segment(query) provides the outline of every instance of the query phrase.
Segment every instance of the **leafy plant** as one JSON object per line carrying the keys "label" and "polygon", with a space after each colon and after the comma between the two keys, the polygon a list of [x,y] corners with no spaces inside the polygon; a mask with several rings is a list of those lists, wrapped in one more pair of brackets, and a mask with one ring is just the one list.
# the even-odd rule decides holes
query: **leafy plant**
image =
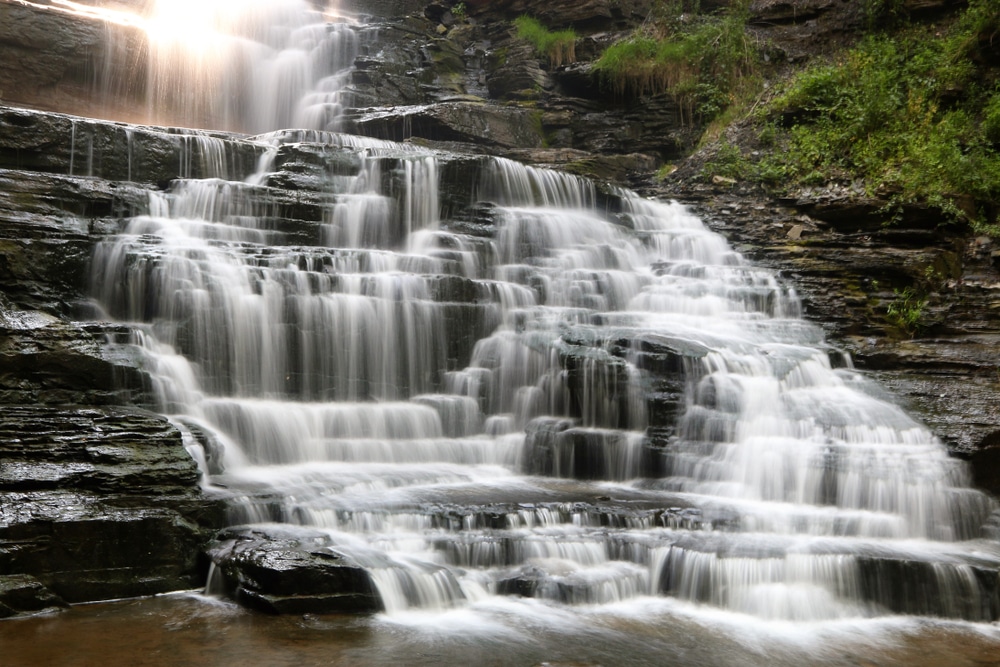
{"label": "leafy plant", "polygon": [[886,318],[889,323],[899,329],[912,339],[925,325],[926,308],[928,299],[912,287],[907,287],[902,290],[894,290],[895,299],[888,304],[886,311]]}
{"label": "leafy plant", "polygon": [[994,144],[1000,144],[1000,90],[991,96],[985,106],[984,110],[983,131],[987,140]]}
{"label": "leafy plant", "polygon": [[454,17],[460,20],[462,20],[466,17],[467,13],[467,8],[464,2],[459,2],[451,7],[451,12]]}
{"label": "leafy plant", "polygon": [[538,53],[547,57],[551,66],[556,67],[575,61],[575,45],[578,35],[571,29],[556,31],[551,31],[540,23],[537,19],[527,15],[522,15],[513,21],[518,37],[532,44]]}
{"label": "leafy plant", "polygon": [[911,28],[893,36],[871,35],[836,62],[814,66],[795,77],[769,104],[769,117],[778,121],[774,144],[778,147],[766,164],[769,175],[783,172],[790,185],[862,178],[868,193],[888,198],[891,211],[912,204],[928,205],[940,210],[948,220],[968,220],[980,231],[991,233],[997,230],[984,211],[1000,202],[1000,154],[996,151],[1000,132],[1000,93],[984,91],[975,63],[968,55],[985,24],[980,16],[994,17],[1000,4],[989,0],[973,0],[965,13],[951,29]]}
{"label": "leafy plant", "polygon": [[751,166],[749,162],[738,147],[728,143],[722,143],[714,154],[704,165],[701,171],[701,176],[707,180],[715,176],[737,180],[742,180],[747,177],[750,172]]}

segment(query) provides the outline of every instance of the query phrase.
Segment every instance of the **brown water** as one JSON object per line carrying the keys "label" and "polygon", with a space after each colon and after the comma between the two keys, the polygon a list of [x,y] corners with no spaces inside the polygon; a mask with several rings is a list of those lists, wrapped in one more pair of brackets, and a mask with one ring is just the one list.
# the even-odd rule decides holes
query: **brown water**
{"label": "brown water", "polygon": [[512,665],[697,666],[962,667],[1000,666],[1000,626],[895,617],[863,622],[845,621],[814,624],[771,623],[663,600],[646,599],[611,608],[578,608],[574,623],[565,610],[523,599],[494,600],[462,610],[386,617],[308,616],[271,617],[199,596],[185,594],[74,607],[67,612],[0,623],[0,665],[6,667],[63,666],[67,667],[258,666],[325,665],[359,667],[426,665]]}

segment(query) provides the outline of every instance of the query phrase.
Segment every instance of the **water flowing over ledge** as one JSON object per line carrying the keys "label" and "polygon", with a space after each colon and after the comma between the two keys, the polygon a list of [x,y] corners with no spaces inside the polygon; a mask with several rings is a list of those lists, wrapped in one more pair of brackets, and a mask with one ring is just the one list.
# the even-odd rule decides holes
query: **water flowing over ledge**
{"label": "water flowing over ledge", "polygon": [[[94,252],[94,294],[108,313],[132,324],[163,409],[185,430],[206,466],[207,484],[229,497],[232,521],[260,526],[215,549],[214,590],[266,597],[274,591],[251,590],[233,563],[235,545],[253,539],[327,551],[365,575],[357,596],[372,586],[387,613],[482,604],[494,596],[515,594],[570,604],[610,604],[664,594],[768,619],[811,621],[909,612],[990,621],[998,615],[996,574],[1000,550],[989,537],[994,502],[969,486],[965,471],[929,432],[870,388],[800,315],[798,297],[769,272],[752,267],[681,205],[649,201],[572,176],[495,158],[467,158],[347,135],[316,131],[262,134],[262,159],[256,173],[177,180],[166,193],[151,193],[149,209]],[[271,187],[295,174],[322,197],[312,244],[292,243]]]}
{"label": "water flowing over ledge", "polygon": [[[230,525],[209,549],[213,564],[205,592],[278,612],[383,611],[374,622],[397,630],[432,627],[489,639],[534,625],[553,643],[552,614],[582,637],[625,624],[647,634],[678,621],[716,639],[734,626],[838,636],[861,628],[875,636],[904,614],[988,622],[1000,617],[995,501],[970,487],[966,471],[929,432],[871,386],[802,316],[796,292],[770,272],[753,266],[681,204],[643,200],[631,192],[499,158],[462,155],[341,133],[342,79],[358,41],[347,22],[325,23],[299,2],[286,15],[246,26],[277,26],[264,40],[236,38],[244,74],[270,62],[236,91],[219,83],[225,70],[203,72],[165,45],[158,105],[189,77],[220,96],[175,101],[205,124],[265,133],[246,139],[205,131],[169,131],[65,119],[69,144],[52,150],[68,161],[69,183],[105,178],[136,183],[124,225],[97,246],[91,261],[91,292],[97,310],[117,322],[106,348],[141,358],[157,408],[174,422],[200,465],[206,493],[226,499]],[[122,149],[111,159],[106,137],[123,134]]]}

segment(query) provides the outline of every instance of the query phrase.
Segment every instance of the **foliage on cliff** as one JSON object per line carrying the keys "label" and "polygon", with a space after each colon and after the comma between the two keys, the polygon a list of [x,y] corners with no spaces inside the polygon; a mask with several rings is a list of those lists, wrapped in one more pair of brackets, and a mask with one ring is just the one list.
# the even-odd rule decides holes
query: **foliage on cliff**
{"label": "foliage on cliff", "polygon": [[575,61],[575,45],[577,38],[576,32],[571,29],[552,31],[547,28],[536,19],[527,15],[522,15],[513,21],[518,37],[532,44],[540,55],[547,57],[552,67],[557,67]]}
{"label": "foliage on cliff", "polygon": [[928,205],[941,211],[947,219],[968,221],[978,230],[1000,235],[996,217],[1000,206],[1000,69],[995,61],[1000,40],[1000,5],[993,0],[974,0],[948,25],[922,25],[903,22],[892,32],[873,32],[837,58],[810,66],[787,81],[757,116],[758,135],[764,146],[764,158],[754,164],[744,161],[741,175],[783,188],[836,182],[860,182],[866,193],[889,200],[891,212],[910,204]]}
{"label": "foliage on cliff", "polygon": [[661,3],[644,24],[627,37],[610,46],[594,64],[594,71],[603,83],[620,97],[636,97],[668,92],[676,99],[686,122],[712,120],[730,105],[742,84],[755,75],[758,56],[757,45],[747,32],[745,3],[737,2],[721,13],[709,15],[686,14],[684,2],[676,0]]}

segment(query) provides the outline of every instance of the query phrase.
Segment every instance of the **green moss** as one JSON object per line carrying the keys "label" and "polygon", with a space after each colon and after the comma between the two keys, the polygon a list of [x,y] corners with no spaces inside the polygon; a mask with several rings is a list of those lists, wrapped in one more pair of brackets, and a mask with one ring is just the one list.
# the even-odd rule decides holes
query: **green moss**
{"label": "green moss", "polygon": [[533,45],[537,53],[548,58],[550,65],[556,67],[575,61],[575,45],[578,35],[572,30],[550,31],[537,20],[527,15],[523,15],[514,20],[514,25],[517,30],[517,36]]}
{"label": "green moss", "polygon": [[543,112],[540,110],[535,110],[530,114],[531,123],[534,131],[541,137],[542,147],[545,148],[549,146],[549,139],[544,130],[543,121]]}

